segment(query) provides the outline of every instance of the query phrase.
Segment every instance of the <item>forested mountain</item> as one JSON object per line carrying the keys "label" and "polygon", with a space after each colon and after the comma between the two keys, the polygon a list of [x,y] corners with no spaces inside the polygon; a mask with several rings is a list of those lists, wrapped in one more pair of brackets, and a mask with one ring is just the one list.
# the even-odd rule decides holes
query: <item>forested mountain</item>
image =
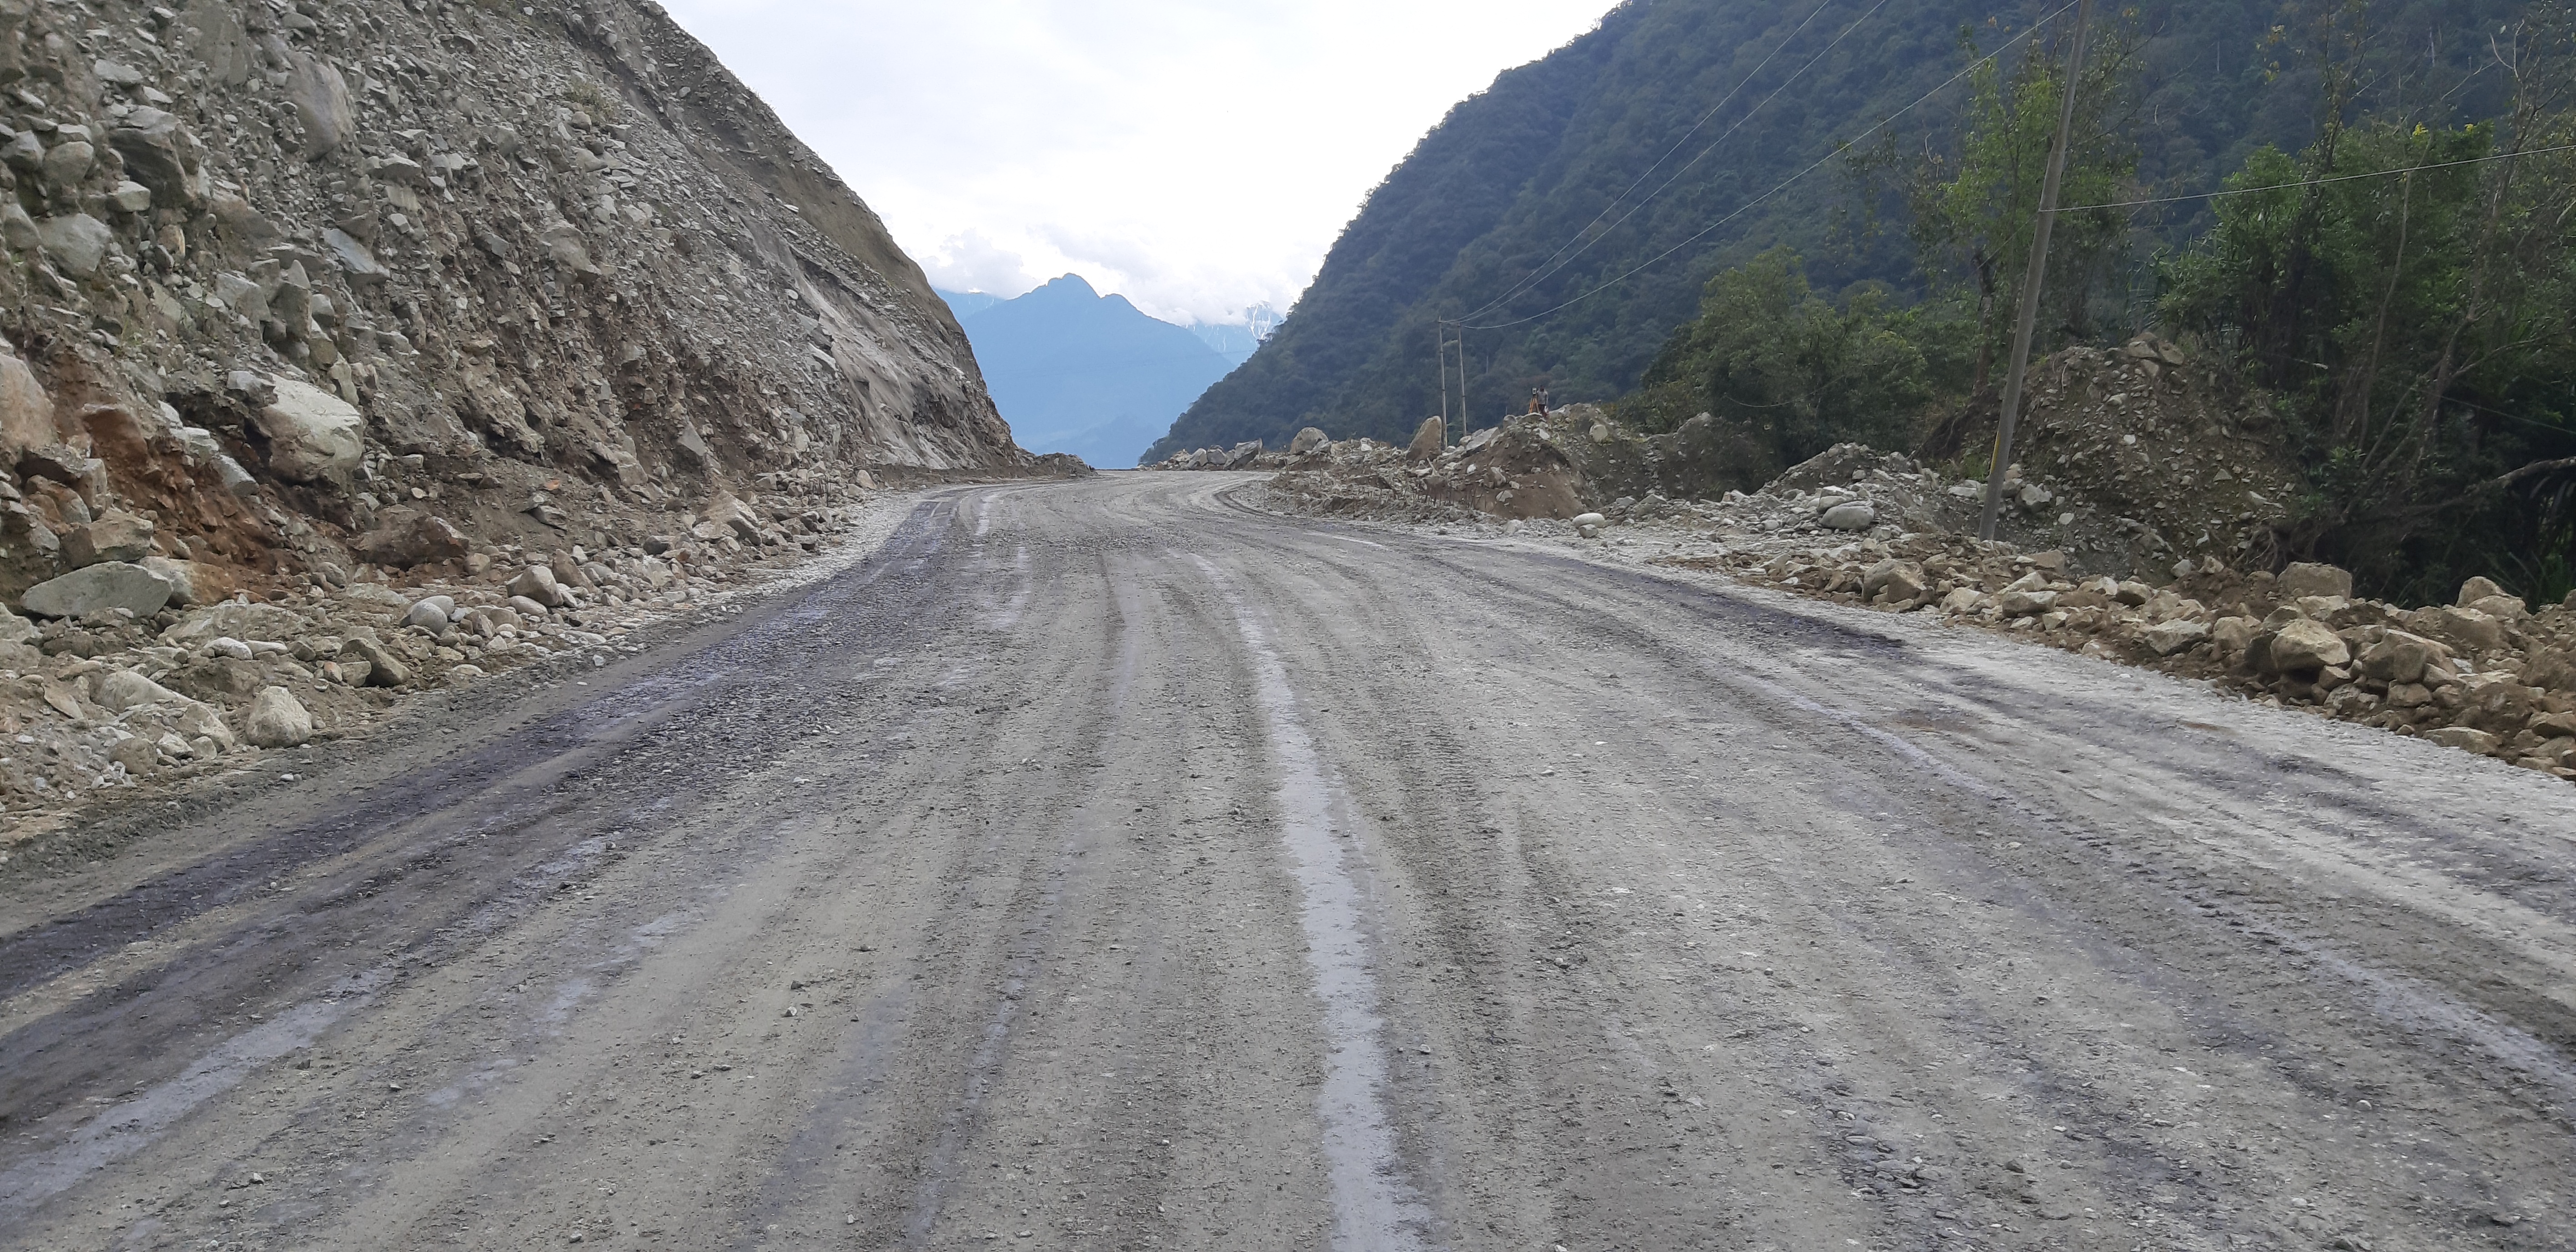
{"label": "forested mountain", "polygon": [[1121,295],[1102,296],[1079,276],[1067,275],[1014,299],[997,301],[985,294],[940,293],[958,313],[994,401],[1021,446],[1035,452],[1069,452],[1100,468],[1132,468],[1145,449],[1195,397],[1228,371],[1231,363],[1190,330],[1147,316]]}
{"label": "forested mountain", "polygon": [[[1830,161],[1766,201],[1760,198],[1848,141],[1880,154],[1940,150],[1955,131],[1965,84],[1935,92],[1968,64],[1962,39],[1992,51],[2062,6],[2025,0],[1944,0],[1904,5],[1848,0],[1781,5],[1755,0],[1630,0],[1609,12],[1597,29],[1455,107],[1370,196],[1279,331],[1246,363],[1194,403],[1152,452],[1288,435],[1302,425],[1394,439],[1440,407],[1432,320],[1467,315],[1471,421],[1488,425],[1544,379],[1558,401],[1611,398],[1633,388],[1674,327],[1692,318],[1709,277],[1779,243],[1797,248],[1818,288],[1831,291],[1865,279],[1918,289],[1916,254],[1903,229],[1857,230],[1867,211],[1899,199],[1858,182],[1844,160]],[[2212,188],[2264,142],[2298,149],[2314,131],[2318,51],[2303,39],[2318,0],[2176,0],[2157,6],[2098,5],[2107,43],[2133,59],[2112,124],[2136,147],[2135,187],[2151,197]],[[2382,60],[2414,64],[2370,79],[2381,96],[2422,95],[2362,102],[2446,121],[2486,115],[2503,99],[2498,73],[2476,73],[2497,23],[2523,7],[2507,0],[2372,3],[2365,35]],[[2149,236],[2181,241],[2208,224],[2204,204],[2138,210]]]}

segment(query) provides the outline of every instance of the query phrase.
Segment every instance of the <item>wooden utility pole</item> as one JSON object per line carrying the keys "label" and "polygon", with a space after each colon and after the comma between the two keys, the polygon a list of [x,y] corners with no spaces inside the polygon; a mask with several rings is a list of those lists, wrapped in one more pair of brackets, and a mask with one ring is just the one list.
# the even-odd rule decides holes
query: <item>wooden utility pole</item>
{"label": "wooden utility pole", "polygon": [[[1464,323],[1435,319],[1436,350],[1439,358],[1443,433],[1444,447],[1449,444],[1450,418],[1447,364],[1451,347],[1455,346],[1459,367],[1459,407],[1457,417],[1458,434],[1462,440],[1471,415],[1467,412],[1467,365],[1464,344]],[[1450,337],[1454,325],[1455,339]]]}
{"label": "wooden utility pole", "polygon": [[2002,503],[2002,491],[2011,455],[2043,287],[2055,211],[2070,141],[2084,58],[2091,0],[2080,0],[2061,116],[2044,178],[2033,243],[2023,287],[1991,468],[1979,526],[1980,540],[1995,540]]}
{"label": "wooden utility pole", "polygon": [[1442,420],[1444,445],[1449,424],[1447,353],[1447,322],[1435,318],[1435,349],[1438,360],[1441,410],[1440,415]]}

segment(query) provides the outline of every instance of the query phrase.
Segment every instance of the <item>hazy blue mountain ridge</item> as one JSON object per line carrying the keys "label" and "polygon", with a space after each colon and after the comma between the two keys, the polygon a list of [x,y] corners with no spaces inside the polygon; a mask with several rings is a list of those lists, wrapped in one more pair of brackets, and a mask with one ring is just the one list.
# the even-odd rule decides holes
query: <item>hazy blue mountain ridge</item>
{"label": "hazy blue mountain ridge", "polygon": [[1069,452],[1100,468],[1130,468],[1186,407],[1231,368],[1231,362],[1190,330],[1150,317],[1120,295],[1102,296],[1079,276],[1066,275],[1019,297],[1003,301],[982,293],[940,293],[957,312],[996,405],[1020,446],[1037,453]]}

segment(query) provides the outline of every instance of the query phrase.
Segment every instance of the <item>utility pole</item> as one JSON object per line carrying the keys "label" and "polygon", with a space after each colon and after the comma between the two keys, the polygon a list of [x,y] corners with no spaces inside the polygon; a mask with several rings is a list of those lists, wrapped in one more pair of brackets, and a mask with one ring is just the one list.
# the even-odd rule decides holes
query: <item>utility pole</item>
{"label": "utility pole", "polygon": [[[1439,357],[1443,434],[1444,447],[1449,443],[1450,418],[1447,365],[1451,346],[1457,349],[1459,385],[1458,435],[1463,439],[1465,427],[1471,419],[1467,406],[1467,366],[1464,342],[1464,323],[1435,319],[1436,349]],[[1453,341],[1450,331],[1454,325],[1456,336]]]}
{"label": "utility pole", "polygon": [[1449,424],[1447,356],[1447,322],[1435,318],[1435,349],[1438,361],[1439,373],[1440,398],[1444,445]]}
{"label": "utility pole", "polygon": [[2046,170],[2030,256],[2023,287],[1990,474],[1979,526],[1979,539],[1990,542],[1995,538],[2000,514],[2002,489],[2012,450],[2045,275],[2055,211],[2071,137],[2071,126],[2077,102],[2092,0],[2080,0],[2061,116]]}

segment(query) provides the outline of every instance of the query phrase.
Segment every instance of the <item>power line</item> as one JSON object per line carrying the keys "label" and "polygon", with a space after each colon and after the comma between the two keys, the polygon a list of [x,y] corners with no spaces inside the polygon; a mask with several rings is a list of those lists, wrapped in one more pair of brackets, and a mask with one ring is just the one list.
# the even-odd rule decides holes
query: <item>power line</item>
{"label": "power line", "polygon": [[2576,144],[2510,152],[2396,169],[2334,176],[2297,182],[2192,193],[2177,196],[2078,206],[2060,206],[2052,212],[2066,213],[2100,209],[2134,207],[2303,188],[2355,180],[2408,175],[2415,173],[2560,152],[2576,151]]}
{"label": "power line", "polygon": [[1980,66],[1995,59],[2016,43],[2028,38],[2075,7],[2080,0],[2071,0],[1957,73],[1779,184],[1682,241],[1615,278],[1538,314],[1505,322],[1470,327],[1479,330],[1501,329],[1541,320],[1598,295],[1674,255],[1784,191],[1830,161],[1857,147],[1860,142],[1917,108],[1936,95],[1968,77]]}
{"label": "power line", "polygon": [[[1705,112],[1670,148],[1594,218],[1565,242],[1540,268],[1485,305],[1463,315],[1462,319],[1472,319],[1497,307],[1563,267],[1558,261],[1569,264],[1602,238],[1628,220],[1728,138],[1836,46],[1858,26],[1857,21],[1771,94],[1740,118],[1698,155],[1598,235],[1586,236],[1697,134],[1714,116],[1743,91],[1778,54],[1786,49],[1822,12],[1831,0],[1820,0],[1797,27],[1718,102]],[[1865,21],[1888,1],[1882,0],[1860,19]]]}

